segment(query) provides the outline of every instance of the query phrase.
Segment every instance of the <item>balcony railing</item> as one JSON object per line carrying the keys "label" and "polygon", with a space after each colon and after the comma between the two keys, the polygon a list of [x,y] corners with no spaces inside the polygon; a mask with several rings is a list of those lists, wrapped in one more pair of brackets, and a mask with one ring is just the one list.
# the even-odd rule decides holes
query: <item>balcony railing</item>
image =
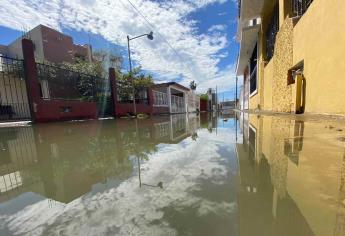
{"label": "balcony railing", "polygon": [[292,4],[293,16],[295,17],[299,17],[303,15],[307,10],[313,1],[314,0],[292,0]]}
{"label": "balcony railing", "polygon": [[153,95],[154,105],[157,106],[168,106],[168,97],[166,93],[158,92],[160,91],[154,91],[153,89]]}
{"label": "balcony railing", "polygon": [[172,113],[181,113],[185,112],[185,101],[183,97],[175,96],[176,95],[171,95],[171,109]]}

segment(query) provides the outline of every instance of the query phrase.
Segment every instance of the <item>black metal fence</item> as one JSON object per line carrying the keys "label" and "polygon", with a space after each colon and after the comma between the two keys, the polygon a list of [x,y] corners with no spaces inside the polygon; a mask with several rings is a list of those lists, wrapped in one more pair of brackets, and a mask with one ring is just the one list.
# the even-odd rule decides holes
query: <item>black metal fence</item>
{"label": "black metal fence", "polygon": [[100,78],[96,76],[90,75],[60,67],[46,64],[36,63],[37,68],[38,78],[41,88],[41,98],[49,100],[73,100],[94,101],[96,100],[97,90],[99,85],[104,79]]}
{"label": "black metal fence", "polygon": [[44,64],[40,63],[36,63],[41,90],[41,98],[47,100],[61,100],[84,101],[89,101],[96,102],[98,107],[99,117],[106,117],[112,115],[112,106],[110,85],[109,80],[98,76],[83,73],[71,70],[67,68]]}
{"label": "black metal fence", "polygon": [[[117,85],[116,83],[117,89],[117,98],[120,103],[133,103],[133,86],[130,80],[117,80]],[[135,89],[135,98],[136,104],[149,104],[149,99],[148,88],[143,88],[139,89]]]}
{"label": "black metal fence", "polygon": [[0,120],[28,120],[31,118],[29,105],[23,66],[23,62],[24,61],[0,55]]}
{"label": "black metal fence", "polygon": [[292,6],[293,16],[298,17],[302,16],[307,10],[313,1],[314,0],[292,0]]}

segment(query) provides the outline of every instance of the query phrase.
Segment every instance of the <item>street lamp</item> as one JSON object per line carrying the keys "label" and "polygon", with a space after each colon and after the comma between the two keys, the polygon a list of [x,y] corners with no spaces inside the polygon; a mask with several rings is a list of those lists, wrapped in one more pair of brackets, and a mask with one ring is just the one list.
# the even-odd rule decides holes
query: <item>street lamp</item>
{"label": "street lamp", "polygon": [[235,109],[237,109],[237,104],[238,90],[238,78],[236,75],[236,85],[235,100]]}
{"label": "street lamp", "polygon": [[136,116],[136,107],[135,94],[134,81],[132,77],[132,65],[131,58],[130,45],[130,41],[132,40],[146,36],[149,40],[153,40],[153,33],[152,31],[148,34],[144,34],[131,38],[127,35],[128,49],[129,64],[131,80],[132,80],[132,84],[133,102],[134,113]]}

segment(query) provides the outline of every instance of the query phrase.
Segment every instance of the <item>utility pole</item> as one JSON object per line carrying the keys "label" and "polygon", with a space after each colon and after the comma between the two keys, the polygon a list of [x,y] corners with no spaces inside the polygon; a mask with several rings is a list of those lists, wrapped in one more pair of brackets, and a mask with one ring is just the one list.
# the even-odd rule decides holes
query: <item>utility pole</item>
{"label": "utility pole", "polygon": [[236,86],[235,99],[235,107],[237,110],[237,96],[238,96],[237,92],[238,82],[238,78],[236,75]]}
{"label": "utility pole", "polygon": [[130,77],[132,85],[132,89],[133,103],[133,110],[135,115],[137,114],[136,109],[136,108],[135,91],[133,75],[132,70],[131,53],[130,50],[130,38],[127,34],[128,50],[129,65],[130,73]]}
{"label": "utility pole", "polygon": [[216,111],[218,111],[218,94],[217,85],[216,88]]}

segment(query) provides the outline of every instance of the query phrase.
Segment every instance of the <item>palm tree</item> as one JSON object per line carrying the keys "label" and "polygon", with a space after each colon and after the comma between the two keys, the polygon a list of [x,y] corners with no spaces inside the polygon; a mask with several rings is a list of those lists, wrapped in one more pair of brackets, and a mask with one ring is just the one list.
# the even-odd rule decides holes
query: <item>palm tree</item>
{"label": "palm tree", "polygon": [[192,90],[196,90],[197,86],[197,85],[194,80],[190,82],[190,89]]}

